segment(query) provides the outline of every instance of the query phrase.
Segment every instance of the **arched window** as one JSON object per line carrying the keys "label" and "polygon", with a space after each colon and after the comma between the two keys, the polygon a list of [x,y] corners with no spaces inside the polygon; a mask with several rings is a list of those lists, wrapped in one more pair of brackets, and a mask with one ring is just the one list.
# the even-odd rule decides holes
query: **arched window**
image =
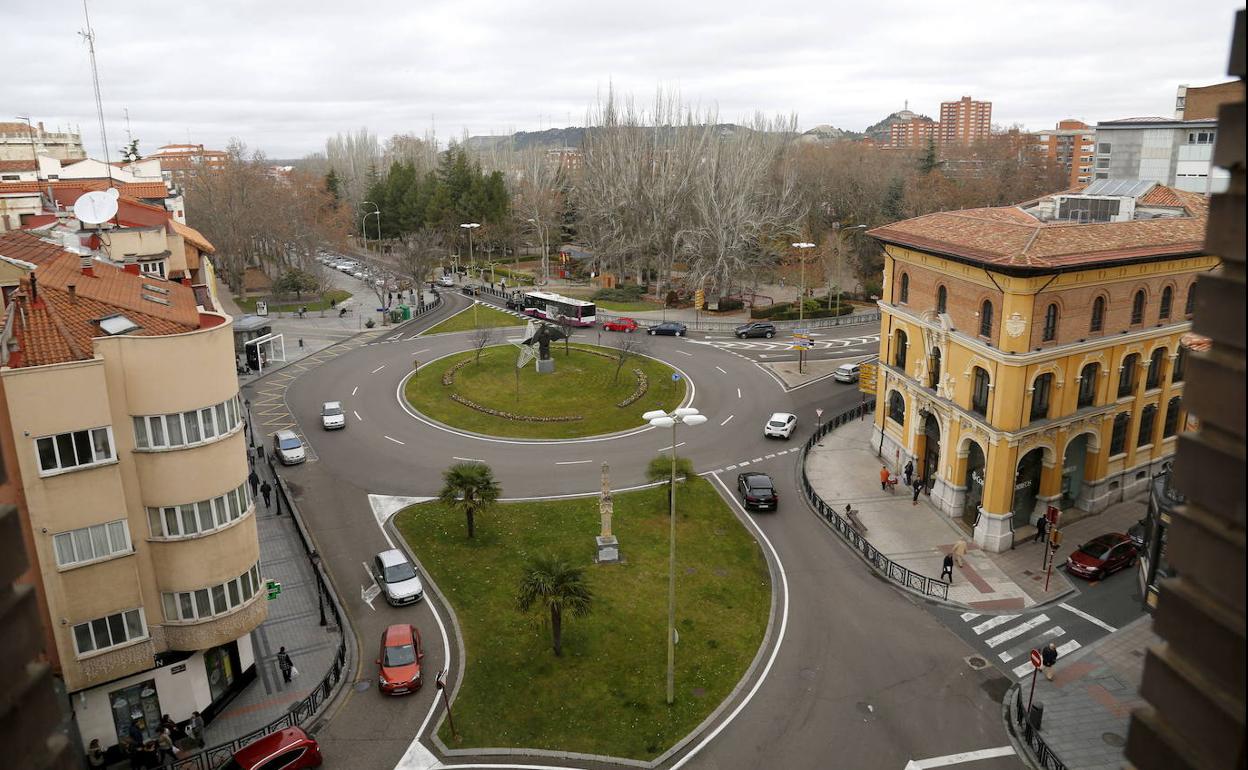
{"label": "arched window", "polygon": [[1083,408],[1095,405],[1096,395],[1099,373],[1099,363],[1089,363],[1083,367],[1080,377],[1077,408]]}
{"label": "arched window", "polygon": [[989,388],[990,381],[988,372],[982,368],[976,366],[973,373],[973,387],[971,405],[972,410],[982,416],[986,416],[988,406]]}
{"label": "arched window", "polygon": [[904,371],[906,366],[906,357],[908,345],[908,337],[904,331],[898,330],[895,335],[894,348],[894,365],[899,369]]}
{"label": "arched window", "polygon": [[942,285],[938,287],[937,294],[936,309],[937,313],[943,313],[947,312],[947,290],[945,286]]}
{"label": "arched window", "polygon": [[941,365],[941,352],[938,347],[934,347],[929,357],[928,387],[934,389],[938,387],[940,381]]}
{"label": "arched window", "polygon": [[1120,398],[1132,395],[1135,387],[1136,374],[1139,358],[1139,354],[1130,354],[1123,361],[1120,373],[1118,388],[1118,397]]}
{"label": "arched window", "polygon": [[1137,447],[1147,445],[1152,443],[1152,436],[1157,408],[1157,405],[1149,404],[1142,410],[1137,439]]}
{"label": "arched window", "polygon": [[1045,373],[1036,378],[1033,387],[1030,417],[1031,422],[1046,419],[1049,414],[1051,394],[1054,377],[1052,373]]}
{"label": "arched window", "polygon": [[1046,310],[1043,331],[1043,341],[1053,341],[1056,335],[1058,316],[1058,308],[1056,304],[1049,304]]}
{"label": "arched window", "polygon": [[909,288],[909,277],[907,273],[902,273],[900,280],[899,302],[904,304],[908,302]]}
{"label": "arched window", "polygon": [[904,400],[898,391],[894,390],[889,392],[888,403],[888,415],[890,419],[898,424],[904,426],[905,412],[905,405]]}
{"label": "arched window", "polygon": [[1157,348],[1151,355],[1146,378],[1146,388],[1149,389],[1160,387],[1162,378],[1163,362],[1167,352],[1165,348]]}
{"label": "arched window", "polygon": [[1090,327],[1090,332],[1098,332],[1103,331],[1105,310],[1105,299],[1101,295],[1095,298],[1092,308]]}
{"label": "arched window", "polygon": [[1159,320],[1166,320],[1170,318],[1173,298],[1173,289],[1167,285],[1163,290],[1160,301]]}
{"label": "arched window", "polygon": [[1177,431],[1179,418],[1182,407],[1181,398],[1176,396],[1170,399],[1167,405],[1167,409],[1163,427],[1163,438],[1167,438],[1173,436]]}
{"label": "arched window", "polygon": [[1133,299],[1130,323],[1133,325],[1139,324],[1143,322],[1145,303],[1145,292],[1141,289],[1136,292]]}
{"label": "arched window", "polygon": [[1194,281],[1189,287],[1187,294],[1185,305],[1185,315],[1189,316],[1193,315],[1195,302],[1195,291],[1196,285]]}
{"label": "arched window", "polygon": [[990,337],[992,332],[993,308],[991,301],[985,300],[981,306],[979,332],[980,336]]}
{"label": "arched window", "polygon": [[1177,352],[1171,375],[1171,379],[1172,383],[1182,382],[1184,378],[1187,353],[1186,348],[1180,345]]}
{"label": "arched window", "polygon": [[1112,435],[1110,445],[1110,455],[1122,454],[1125,450],[1125,445],[1130,417],[1129,412],[1123,412],[1116,415],[1114,419]]}

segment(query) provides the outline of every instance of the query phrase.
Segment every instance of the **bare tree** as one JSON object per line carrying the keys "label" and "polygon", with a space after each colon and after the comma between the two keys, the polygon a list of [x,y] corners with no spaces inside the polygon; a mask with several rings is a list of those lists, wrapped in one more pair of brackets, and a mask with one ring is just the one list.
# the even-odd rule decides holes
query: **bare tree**
{"label": "bare tree", "polygon": [[424,229],[404,236],[394,254],[398,270],[401,275],[412,282],[414,290],[419,291],[421,286],[428,278],[431,272],[444,261],[449,251],[440,232],[432,229]]}
{"label": "bare tree", "polygon": [[478,364],[483,350],[493,344],[496,338],[496,328],[487,326],[477,328],[472,334],[470,338],[475,352],[474,364]]}
{"label": "bare tree", "polygon": [[513,211],[520,229],[535,234],[541,251],[541,278],[543,284],[549,280],[549,257],[552,231],[559,226],[559,219],[563,209],[563,194],[564,180],[558,159],[552,158],[542,147],[532,147],[518,155],[519,166],[513,185]]}
{"label": "bare tree", "polygon": [[648,347],[646,336],[622,333],[617,335],[611,340],[610,344],[616,364],[613,378],[613,382],[617,382],[622,368],[627,362],[644,354]]}

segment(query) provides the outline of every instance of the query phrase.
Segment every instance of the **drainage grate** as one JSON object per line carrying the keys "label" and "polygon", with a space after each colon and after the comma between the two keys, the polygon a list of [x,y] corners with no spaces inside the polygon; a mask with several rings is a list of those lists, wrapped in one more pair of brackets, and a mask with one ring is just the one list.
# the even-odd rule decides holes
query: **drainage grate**
{"label": "drainage grate", "polygon": [[973,655],[963,659],[973,670],[981,670],[987,667],[989,663],[986,659],[978,655]]}
{"label": "drainage grate", "polygon": [[1125,746],[1125,738],[1119,734],[1111,732],[1102,733],[1102,740],[1108,745],[1115,747],[1121,747]]}

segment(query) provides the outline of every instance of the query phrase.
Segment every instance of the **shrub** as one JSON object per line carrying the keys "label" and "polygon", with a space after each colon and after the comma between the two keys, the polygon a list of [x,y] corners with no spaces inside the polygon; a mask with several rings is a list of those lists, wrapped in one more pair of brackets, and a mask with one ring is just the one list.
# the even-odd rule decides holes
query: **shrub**
{"label": "shrub", "polygon": [[669,290],[665,299],[665,303],[667,307],[676,307],[679,303],[679,296],[675,290]]}
{"label": "shrub", "polygon": [[[799,313],[795,303],[778,303],[767,307],[751,309],[751,317],[755,319],[766,319],[774,321],[798,320]],[[802,317],[807,319],[832,317],[853,313],[853,305],[843,302],[839,309],[834,305],[832,309],[827,309],[826,302],[808,299],[805,304],[805,308]]]}
{"label": "shrub", "polygon": [[718,309],[721,311],[732,311],[739,310],[744,308],[744,304],[743,300],[732,298],[720,298],[718,304]]}
{"label": "shrub", "polygon": [[[652,459],[647,466],[646,477],[652,483],[660,483],[669,481],[671,477],[672,461],[670,456],[660,454]],[[686,480],[694,475],[692,463],[687,457],[676,456],[676,472],[677,478]]]}
{"label": "shrub", "polygon": [[634,302],[639,300],[645,294],[645,287],[638,285],[622,285],[615,288],[605,288],[597,290],[591,297],[592,300],[601,301]]}

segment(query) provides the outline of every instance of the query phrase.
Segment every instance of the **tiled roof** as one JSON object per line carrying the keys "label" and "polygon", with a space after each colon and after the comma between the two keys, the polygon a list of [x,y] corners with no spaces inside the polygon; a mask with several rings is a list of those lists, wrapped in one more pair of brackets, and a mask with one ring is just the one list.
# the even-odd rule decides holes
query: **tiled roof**
{"label": "tiled roof", "polygon": [[27,171],[32,171],[36,169],[34,160],[0,160],[0,172]]}
{"label": "tiled roof", "polygon": [[1104,223],[1076,223],[1068,221],[1041,221],[1017,206],[934,213],[875,228],[868,233],[882,242],[950,255],[983,265],[1035,269],[1050,269],[1108,263],[1134,259],[1202,252],[1208,207],[1201,196],[1158,186],[1142,198],[1140,202],[1153,205],[1183,205],[1187,211],[1186,216]]}
{"label": "tiled roof", "polygon": [[[116,314],[123,314],[141,328],[129,333],[133,336],[153,336],[183,333],[199,328],[199,317],[193,290],[189,287],[127,272],[121,268],[97,260],[92,265],[93,276],[83,275],[80,256],[29,233],[15,232],[0,235],[0,254],[35,264],[39,303],[28,302],[17,331],[21,349],[20,366],[34,366],[89,358],[93,355],[91,339],[102,335],[97,322],[102,318]],[[154,285],[169,292],[164,294],[145,289],[143,284]],[[145,299],[144,294],[166,300],[168,305]],[[30,286],[24,282],[21,292],[29,298]],[[69,285],[75,285],[76,296],[72,298],[68,290]]]}
{"label": "tiled roof", "polygon": [[196,229],[172,219],[169,219],[169,225],[173,231],[181,236],[204,253],[215,253],[215,247]]}
{"label": "tiled roof", "polygon": [[[50,182],[14,182],[0,183],[0,192],[18,192],[37,193],[46,189],[49,184],[53,187],[54,195],[61,199],[61,190],[65,190],[67,196],[71,194],[74,200],[84,192],[107,189],[110,185],[108,179],[81,179]],[[133,183],[113,181],[112,186],[118,188],[119,194],[138,199],[162,199],[168,197],[169,193],[163,182],[151,182]]]}

